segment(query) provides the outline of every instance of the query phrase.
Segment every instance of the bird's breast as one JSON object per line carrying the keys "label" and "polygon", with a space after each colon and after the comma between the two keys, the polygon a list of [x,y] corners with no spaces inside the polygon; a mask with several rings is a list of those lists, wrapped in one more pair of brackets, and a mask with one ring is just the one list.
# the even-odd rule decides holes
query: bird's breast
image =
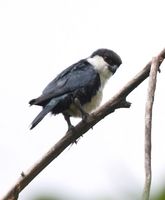
{"label": "bird's breast", "polygon": [[[83,105],[82,106],[84,111],[88,113],[90,113],[96,109],[100,104],[102,100],[102,91],[101,89],[99,90],[98,91],[95,96],[92,97],[90,102],[88,102]],[[73,104],[72,103],[67,111],[68,114],[75,117],[81,117],[81,113],[77,107]]]}

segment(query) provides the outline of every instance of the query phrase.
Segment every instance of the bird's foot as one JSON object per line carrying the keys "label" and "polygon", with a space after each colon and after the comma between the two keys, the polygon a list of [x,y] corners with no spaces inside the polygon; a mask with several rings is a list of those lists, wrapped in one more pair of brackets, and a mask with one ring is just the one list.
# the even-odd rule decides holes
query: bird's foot
{"label": "bird's foot", "polygon": [[72,133],[70,134],[75,134],[76,132],[76,130],[74,126],[72,125],[68,125],[68,129],[66,133],[67,134]]}
{"label": "bird's foot", "polygon": [[[67,130],[66,134],[71,134],[76,135],[77,132],[75,127],[72,125],[71,124],[68,128],[68,132]],[[80,139],[79,137],[78,139],[74,139],[76,140],[72,142],[71,145],[72,147],[73,144],[77,144]]]}
{"label": "bird's foot", "polygon": [[69,125],[68,127],[68,131],[66,132],[71,132],[75,133],[76,131],[75,127],[73,125]]}
{"label": "bird's foot", "polygon": [[82,117],[82,121],[85,122],[86,122],[86,121],[89,116],[90,115],[86,112],[83,112]]}

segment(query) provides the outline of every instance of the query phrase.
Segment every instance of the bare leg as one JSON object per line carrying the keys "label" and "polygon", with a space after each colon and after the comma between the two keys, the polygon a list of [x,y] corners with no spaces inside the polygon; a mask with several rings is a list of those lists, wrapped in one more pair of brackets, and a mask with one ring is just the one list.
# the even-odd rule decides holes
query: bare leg
{"label": "bare leg", "polygon": [[64,112],[63,111],[63,115],[68,125],[68,130],[75,128],[74,127],[71,123],[70,119],[70,115]]}
{"label": "bare leg", "polygon": [[86,120],[89,115],[88,113],[83,110],[85,109],[83,109],[81,104],[78,98],[75,98],[74,101],[75,106],[80,110],[82,116],[82,120]]}

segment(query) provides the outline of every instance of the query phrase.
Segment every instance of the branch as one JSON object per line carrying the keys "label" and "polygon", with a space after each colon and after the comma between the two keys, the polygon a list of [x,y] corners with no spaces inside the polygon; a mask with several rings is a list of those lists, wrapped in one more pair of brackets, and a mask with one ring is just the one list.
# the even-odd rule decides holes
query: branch
{"label": "branch", "polygon": [[150,194],[150,190],[152,174],[151,165],[151,148],[152,144],[151,139],[152,119],[152,110],[153,106],[154,98],[155,93],[156,85],[157,72],[159,68],[159,60],[156,56],[154,59],[153,57],[151,68],[149,77],[148,90],[146,105],[145,112],[145,181],[143,195],[143,200],[149,200]]}
{"label": "branch", "polygon": [[[18,195],[43,169],[47,166],[62,152],[70,145],[77,141],[77,139],[85,133],[96,124],[106,116],[114,111],[119,108],[128,108],[130,107],[130,103],[125,100],[129,93],[130,93],[147,78],[149,75],[151,65],[150,61],[144,68],[143,70],[139,72],[136,76],[123,87],[115,96],[96,111],[89,115],[89,116],[86,121],[82,121],[77,125],[75,127],[75,132],[71,131],[73,130],[68,131],[66,135],[57,142],[34,166],[26,172],[22,172],[20,177],[16,183],[14,185],[2,199],[3,200],[14,200],[18,199]],[[158,55],[159,61],[159,67],[165,57],[165,49]]]}

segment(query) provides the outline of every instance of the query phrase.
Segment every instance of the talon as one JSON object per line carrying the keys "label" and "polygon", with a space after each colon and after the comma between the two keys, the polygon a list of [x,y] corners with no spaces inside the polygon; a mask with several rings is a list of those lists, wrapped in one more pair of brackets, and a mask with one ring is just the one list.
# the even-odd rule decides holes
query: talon
{"label": "talon", "polygon": [[68,126],[68,131],[66,132],[72,131],[74,134],[76,131],[76,130],[74,126],[73,125],[69,125],[71,126]]}
{"label": "talon", "polygon": [[86,121],[89,116],[89,114],[85,112],[84,112],[82,116],[82,120],[85,121]]}

